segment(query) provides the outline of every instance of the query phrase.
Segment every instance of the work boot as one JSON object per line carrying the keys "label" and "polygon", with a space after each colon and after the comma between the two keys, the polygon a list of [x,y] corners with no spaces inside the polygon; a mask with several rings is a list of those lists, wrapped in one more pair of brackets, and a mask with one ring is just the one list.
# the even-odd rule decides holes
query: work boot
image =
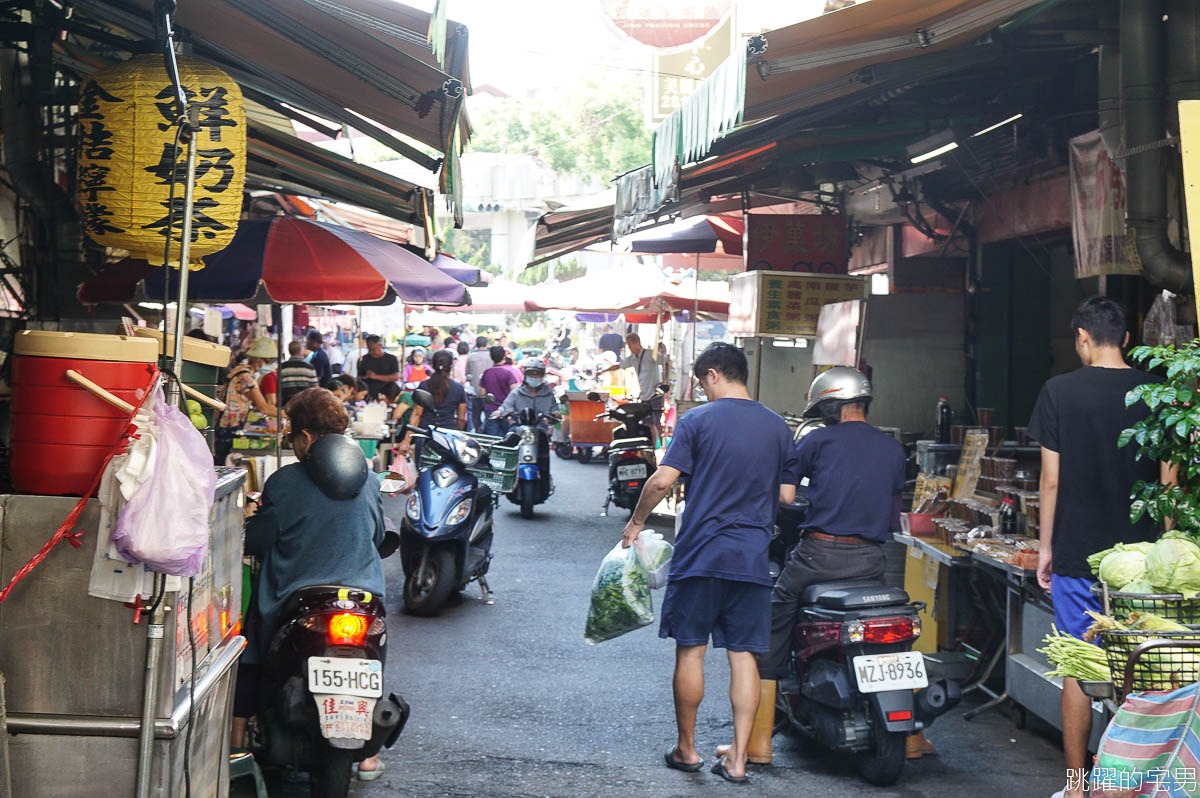
{"label": "work boot", "polygon": [[[747,761],[754,764],[769,765],[772,761],[772,739],[774,727],[776,695],[776,682],[772,680],[760,680],[760,701],[748,744]],[[716,747],[716,754],[718,758],[725,756],[730,749],[731,745],[721,745]]]}
{"label": "work boot", "polygon": [[924,736],[923,731],[919,731],[909,735],[906,739],[906,758],[910,760],[919,759],[925,755],[936,755],[936,750],[930,741]]}

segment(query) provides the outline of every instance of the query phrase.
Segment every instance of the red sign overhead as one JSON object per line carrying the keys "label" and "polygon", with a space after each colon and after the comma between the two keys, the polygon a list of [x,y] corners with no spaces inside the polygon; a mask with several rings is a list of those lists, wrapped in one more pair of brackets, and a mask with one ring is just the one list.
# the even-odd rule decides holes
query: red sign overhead
{"label": "red sign overhead", "polygon": [[677,0],[600,0],[602,13],[620,32],[640,43],[657,48],[674,48],[690,44],[710,33],[729,12],[732,0],[711,0],[707,2],[681,2]]}
{"label": "red sign overhead", "polygon": [[760,270],[845,274],[847,270],[847,251],[844,221],[841,215],[747,214],[745,218],[745,263],[747,271]]}

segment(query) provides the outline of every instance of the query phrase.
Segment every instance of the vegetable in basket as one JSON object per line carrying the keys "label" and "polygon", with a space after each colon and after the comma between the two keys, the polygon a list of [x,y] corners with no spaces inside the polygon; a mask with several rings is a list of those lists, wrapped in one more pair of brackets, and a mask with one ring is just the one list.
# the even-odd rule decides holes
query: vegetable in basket
{"label": "vegetable in basket", "polygon": [[1098,647],[1061,632],[1052,626],[1052,633],[1046,635],[1043,640],[1045,647],[1037,650],[1043,653],[1055,668],[1044,675],[1048,677],[1069,677],[1089,681],[1111,681],[1111,676],[1105,652]]}
{"label": "vegetable in basket", "polygon": [[[1099,578],[1103,578],[1100,574],[1101,563],[1111,554],[1134,551],[1139,553],[1144,557],[1153,545],[1153,542],[1137,542],[1135,543],[1118,543],[1111,548],[1092,554],[1087,558],[1087,562],[1093,574]],[[1134,581],[1135,577],[1127,581]]]}
{"label": "vegetable in basket", "polygon": [[1143,579],[1146,568],[1146,554],[1130,547],[1110,552],[1101,562],[1099,568],[1099,577],[1102,581],[1107,582],[1112,589],[1121,590],[1130,583]]}
{"label": "vegetable in basket", "polygon": [[1200,594],[1200,546],[1185,537],[1167,534],[1154,543],[1145,559],[1146,579],[1163,593],[1180,593],[1186,598],[1193,598]]}

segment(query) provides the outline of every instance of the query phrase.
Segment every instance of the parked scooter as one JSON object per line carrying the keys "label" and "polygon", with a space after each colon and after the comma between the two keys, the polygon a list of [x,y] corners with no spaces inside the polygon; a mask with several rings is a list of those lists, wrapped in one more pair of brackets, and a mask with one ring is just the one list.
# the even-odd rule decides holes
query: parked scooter
{"label": "parked scooter", "polygon": [[515,426],[508,431],[503,444],[518,447],[518,478],[515,488],[506,495],[511,502],[519,506],[521,517],[528,519],[533,517],[535,505],[543,503],[554,493],[554,486],[550,471],[550,427],[561,420],[560,416],[537,413],[531,408],[525,408],[515,415]]}
{"label": "parked scooter", "polygon": [[[860,775],[870,783],[884,787],[898,781],[905,759],[905,737],[931,724],[936,717],[955,706],[961,698],[960,686],[952,679],[929,679],[923,654],[910,650],[921,629],[918,614],[925,604],[911,601],[904,590],[873,580],[842,580],[808,586],[801,595],[801,611],[795,628],[792,670],[795,678],[778,682],[777,721],[812,738],[829,749],[850,754]],[[776,532],[769,548],[772,579],[777,580],[788,553],[801,538],[804,513],[808,504],[802,487],[794,504],[780,508]]]}
{"label": "parked scooter", "polygon": [[[484,448],[468,432],[432,427],[426,429],[409,425],[409,430],[438,456],[438,463],[420,470],[416,484],[406,503],[400,538],[400,553],[405,577],[404,610],[412,615],[427,616],[438,614],[453,592],[464,590],[471,581],[479,581],[484,604],[494,604],[494,598],[485,578],[492,558],[493,518],[498,497],[469,470],[485,457]],[[434,407],[432,396],[426,391],[416,390],[413,401],[428,411]]]}
{"label": "parked scooter", "polygon": [[[310,772],[312,798],[346,798],[353,764],[377,754],[382,747],[391,747],[403,729],[411,710],[404,700],[393,693],[384,698],[383,684],[387,634],[384,605],[380,597],[350,585],[324,585],[302,588],[290,596],[280,615],[280,626],[270,644],[260,679],[261,706],[246,739],[255,758],[262,764]],[[379,549],[384,558],[395,551],[400,541],[395,531],[389,531]]]}
{"label": "parked scooter", "polygon": [[[650,476],[656,469],[656,456],[651,429],[647,423],[654,411],[650,402],[633,402],[614,406],[595,418],[618,422],[618,426],[613,429],[613,438],[608,450],[608,490],[601,516],[607,516],[609,505],[614,504],[632,513]],[[598,394],[591,394],[588,398],[594,401],[593,396],[598,398]]]}

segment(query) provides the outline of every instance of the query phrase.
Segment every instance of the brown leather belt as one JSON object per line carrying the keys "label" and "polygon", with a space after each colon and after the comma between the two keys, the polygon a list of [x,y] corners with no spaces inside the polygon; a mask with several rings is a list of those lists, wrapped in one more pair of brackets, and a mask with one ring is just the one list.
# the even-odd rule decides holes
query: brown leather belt
{"label": "brown leather belt", "polygon": [[857,536],[842,536],[832,535],[816,531],[806,531],[805,536],[815,539],[830,542],[841,544],[864,545],[869,545],[874,543]]}

